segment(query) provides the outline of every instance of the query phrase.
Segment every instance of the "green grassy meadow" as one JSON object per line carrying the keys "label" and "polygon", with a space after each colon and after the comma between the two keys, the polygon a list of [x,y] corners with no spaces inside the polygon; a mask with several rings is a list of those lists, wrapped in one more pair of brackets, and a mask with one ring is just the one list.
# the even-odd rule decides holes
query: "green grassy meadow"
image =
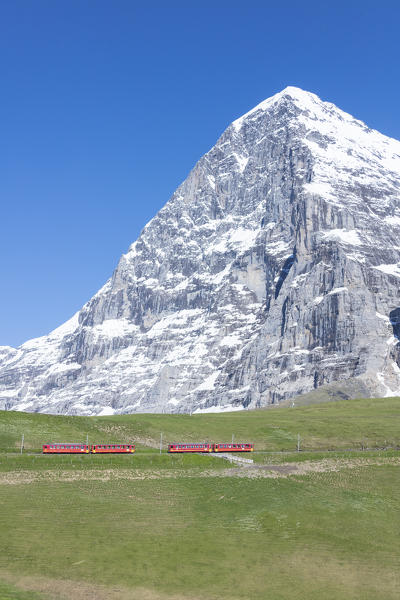
{"label": "green grassy meadow", "polygon": [[306,450],[333,449],[392,446],[400,446],[400,429],[398,425],[400,416],[400,398],[340,401],[293,408],[274,408],[217,414],[185,415],[142,414],[99,417],[73,417],[0,411],[0,451],[14,451],[20,446],[22,433],[25,437],[25,450],[39,450],[45,441],[85,442],[88,435],[90,443],[105,441],[136,442],[137,447],[158,448],[161,431],[163,436],[164,445],[178,440],[184,442],[209,441],[230,442],[233,434],[236,441],[253,441],[256,450],[271,451],[288,451],[296,449],[298,433],[301,437],[301,449]]}
{"label": "green grassy meadow", "polygon": [[[147,415],[91,418],[0,413],[0,559],[0,600],[201,600],[321,600],[397,600],[400,580],[400,450],[360,450],[360,441],[367,440],[370,447],[399,444],[399,399],[336,402],[319,406],[197,416]],[[168,441],[204,439],[228,441],[234,432],[236,439],[255,441],[254,466],[238,468],[210,455],[172,456],[157,451],[160,430]],[[42,434],[54,430],[55,440],[76,441],[89,434],[90,440],[141,441],[134,456],[43,456],[32,451],[40,446]],[[309,450],[332,447],[338,450],[281,454],[267,454],[271,450],[294,449],[298,431],[310,445]],[[32,445],[22,456],[16,451],[21,430]],[[356,452],[342,452],[352,446]]]}

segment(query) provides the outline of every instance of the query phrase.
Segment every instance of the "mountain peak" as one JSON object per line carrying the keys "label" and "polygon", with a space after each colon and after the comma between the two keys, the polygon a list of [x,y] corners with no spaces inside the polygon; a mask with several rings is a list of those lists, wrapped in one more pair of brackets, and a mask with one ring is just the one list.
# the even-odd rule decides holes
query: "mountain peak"
{"label": "mountain peak", "polygon": [[283,99],[290,99],[297,105],[303,108],[311,108],[316,104],[321,104],[324,102],[315,94],[294,86],[287,86],[286,88],[261,102],[249,111],[231,123],[238,132],[246,119],[259,111],[266,111]]}
{"label": "mountain peak", "polygon": [[17,350],[0,347],[0,408],[74,414],[103,414],[139,412],[205,412],[265,406],[326,385],[342,386],[342,392],[374,396],[400,394],[399,282],[400,272],[400,143],[384,136],[314,95],[291,85],[239,118],[197,164],[169,201],[144,229],[127,254],[122,257],[112,277],[74,318],[47,336],[26,343]]}

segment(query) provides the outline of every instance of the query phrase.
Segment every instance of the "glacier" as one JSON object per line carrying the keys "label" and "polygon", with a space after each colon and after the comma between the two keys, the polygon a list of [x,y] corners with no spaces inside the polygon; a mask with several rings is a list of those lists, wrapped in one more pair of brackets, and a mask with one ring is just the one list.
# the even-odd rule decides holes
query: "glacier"
{"label": "glacier", "polygon": [[400,142],[383,135],[333,105],[300,88],[288,87],[234,121],[192,171],[120,260],[111,278],[70,320],[46,336],[28,341],[18,348],[0,347],[0,409],[83,415],[118,414],[140,412],[211,412],[268,406],[321,387],[336,385],[351,396],[363,394],[375,397],[400,394]]}

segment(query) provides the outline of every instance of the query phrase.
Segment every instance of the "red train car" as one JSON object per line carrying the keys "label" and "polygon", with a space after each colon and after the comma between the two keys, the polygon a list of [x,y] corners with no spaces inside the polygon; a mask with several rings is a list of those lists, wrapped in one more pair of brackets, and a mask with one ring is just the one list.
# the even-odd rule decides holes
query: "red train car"
{"label": "red train car", "polygon": [[43,445],[43,453],[55,453],[59,454],[70,453],[75,453],[80,454],[85,453],[89,453],[90,449],[89,450],[89,445],[78,443],[50,443]]}
{"label": "red train car", "polygon": [[250,443],[235,443],[221,444],[213,444],[213,452],[250,452],[254,451],[254,444]]}
{"label": "red train car", "polygon": [[211,452],[212,448],[210,444],[206,443],[201,444],[170,444],[168,447],[168,452],[173,453],[181,453],[185,452],[200,453],[204,453]]}
{"label": "red train car", "polygon": [[102,444],[95,444],[91,446],[91,453],[135,453],[135,445],[127,444],[107,443]]}

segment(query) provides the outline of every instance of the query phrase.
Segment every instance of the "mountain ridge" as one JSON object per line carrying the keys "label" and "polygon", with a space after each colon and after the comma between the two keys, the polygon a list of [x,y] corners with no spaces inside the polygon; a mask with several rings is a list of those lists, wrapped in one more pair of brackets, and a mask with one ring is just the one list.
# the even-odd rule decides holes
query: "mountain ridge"
{"label": "mountain ridge", "polygon": [[[400,389],[400,356],[396,325],[399,306],[400,247],[396,243],[400,229],[400,142],[388,138],[311,93],[289,86],[233,122],[199,161],[167,203],[148,224],[120,260],[111,278],[74,317],[45,337],[30,340],[17,349],[4,348],[0,360],[0,407],[77,414],[105,414],[142,411],[189,412],[263,406],[335,381],[359,379],[372,395],[395,395]],[[382,361],[368,349],[373,341],[380,347]]]}

